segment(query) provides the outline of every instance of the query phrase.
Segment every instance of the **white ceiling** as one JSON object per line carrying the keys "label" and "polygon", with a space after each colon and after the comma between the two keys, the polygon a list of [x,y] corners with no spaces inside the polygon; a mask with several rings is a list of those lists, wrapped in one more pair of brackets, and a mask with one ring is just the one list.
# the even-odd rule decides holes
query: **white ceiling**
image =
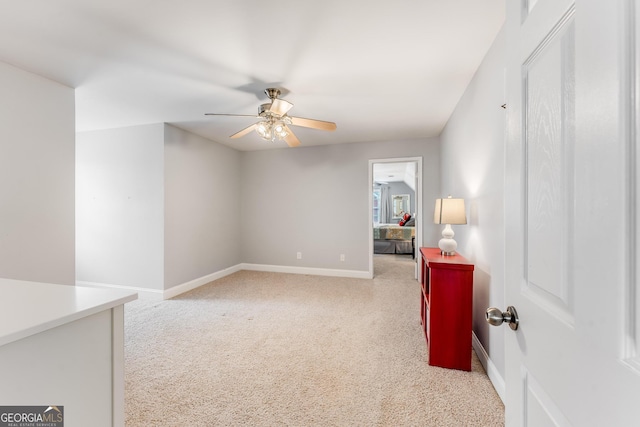
{"label": "white ceiling", "polygon": [[303,146],[422,138],[439,134],[504,21],[504,0],[325,0],[312,2],[300,0],[125,0],[9,0],[0,2],[0,60],[76,88],[76,127],[81,131],[166,122],[242,151],[286,147],[285,142],[267,143],[252,133],[240,139],[228,139],[230,135],[254,122],[253,118],[205,117],[204,112],[257,114],[258,105],[266,100],[265,87],[281,87],[285,99],[295,104],[289,115],[337,122],[337,131],[331,132],[293,127]]}
{"label": "white ceiling", "polygon": [[373,163],[373,182],[378,184],[393,182],[404,182],[415,191],[416,162],[395,162],[391,163],[386,162],[382,163]]}

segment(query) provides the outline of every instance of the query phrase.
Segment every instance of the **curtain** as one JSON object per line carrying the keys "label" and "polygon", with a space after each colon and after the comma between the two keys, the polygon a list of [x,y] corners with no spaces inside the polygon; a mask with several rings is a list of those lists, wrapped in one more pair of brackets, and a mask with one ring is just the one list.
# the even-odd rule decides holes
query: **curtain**
{"label": "curtain", "polygon": [[380,222],[385,224],[391,222],[392,204],[390,190],[389,186],[381,186],[380,191]]}

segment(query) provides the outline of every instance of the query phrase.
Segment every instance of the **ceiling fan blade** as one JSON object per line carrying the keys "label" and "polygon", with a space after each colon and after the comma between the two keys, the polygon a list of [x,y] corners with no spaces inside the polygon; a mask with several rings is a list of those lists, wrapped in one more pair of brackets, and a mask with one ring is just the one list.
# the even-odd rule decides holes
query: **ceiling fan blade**
{"label": "ceiling fan blade", "polygon": [[287,135],[284,139],[286,143],[287,143],[289,147],[295,147],[300,145],[300,141],[298,139],[289,127],[285,126],[285,128],[288,134]]}
{"label": "ceiling fan blade", "polygon": [[277,98],[273,100],[269,110],[271,113],[279,116],[283,116],[285,114],[293,107],[293,104],[287,101]]}
{"label": "ceiling fan blade", "polygon": [[238,138],[243,136],[249,133],[256,128],[257,124],[258,123],[255,123],[230,136],[230,138]]}
{"label": "ceiling fan blade", "polygon": [[322,130],[332,131],[336,129],[337,127],[335,123],[331,122],[317,120],[297,117],[290,117],[292,125],[300,126],[310,128]]}
{"label": "ceiling fan blade", "polygon": [[224,116],[243,117],[260,117],[257,115],[252,115],[234,114],[215,113],[205,113],[205,115],[212,116]]}

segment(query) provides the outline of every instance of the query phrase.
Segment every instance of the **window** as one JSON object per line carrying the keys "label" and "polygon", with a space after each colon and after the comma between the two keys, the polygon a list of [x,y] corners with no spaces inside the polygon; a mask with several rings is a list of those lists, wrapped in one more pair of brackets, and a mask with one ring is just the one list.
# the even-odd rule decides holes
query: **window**
{"label": "window", "polygon": [[374,188],[373,191],[373,223],[379,223],[380,221],[380,188]]}

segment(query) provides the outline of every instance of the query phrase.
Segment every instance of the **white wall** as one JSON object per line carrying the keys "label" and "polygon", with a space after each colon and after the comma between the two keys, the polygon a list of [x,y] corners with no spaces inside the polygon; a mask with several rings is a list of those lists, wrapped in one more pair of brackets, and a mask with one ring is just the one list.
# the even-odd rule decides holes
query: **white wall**
{"label": "white wall", "polygon": [[150,125],[77,133],[76,161],[77,186],[76,191],[77,281],[162,290],[164,286],[164,232],[164,124]]}
{"label": "white wall", "polygon": [[165,256],[165,289],[217,272],[241,263],[240,254],[240,238],[244,225],[240,220],[240,152],[169,125],[165,125],[165,206],[164,244]]}
{"label": "white wall", "polygon": [[78,283],[122,286],[150,290],[157,296],[163,291],[210,275],[241,263],[240,252],[239,192],[240,152],[166,124],[153,124],[141,126],[77,133],[77,279]]}
{"label": "white wall", "polygon": [[[435,199],[440,187],[440,144],[438,138],[416,140],[357,143],[337,145],[290,148],[241,153],[241,190],[242,258],[245,263],[297,267],[368,271],[369,247],[368,235],[369,201],[368,163],[370,159],[409,157],[423,157],[423,194],[425,217],[429,218],[429,201]],[[424,242],[434,242],[436,231],[431,221],[424,221]],[[346,262],[340,262],[339,255],[346,254]],[[302,260],[296,260],[296,252],[302,252]]]}
{"label": "white wall", "polygon": [[460,101],[441,136],[442,144],[442,194],[465,198],[469,223],[465,226],[454,226],[455,238],[458,243],[458,252],[475,263],[473,330],[486,351],[499,376],[504,379],[504,328],[490,327],[485,320],[485,310],[492,305],[505,310],[504,291],[504,160],[505,110],[500,106],[505,103],[504,82],[505,52],[505,35],[502,29]]}
{"label": "white wall", "polygon": [[74,248],[74,165],[75,133],[74,90],[68,87],[0,62],[0,277],[73,285],[75,281]]}

